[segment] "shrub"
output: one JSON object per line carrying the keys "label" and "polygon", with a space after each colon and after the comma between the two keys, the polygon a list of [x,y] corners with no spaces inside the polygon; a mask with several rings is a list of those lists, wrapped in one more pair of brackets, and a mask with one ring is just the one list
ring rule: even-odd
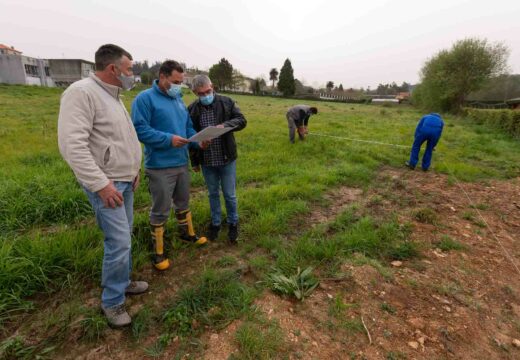
{"label": "shrub", "polygon": [[478,124],[485,124],[497,128],[514,137],[520,138],[520,112],[507,109],[498,110],[484,109],[465,109],[465,115]]}

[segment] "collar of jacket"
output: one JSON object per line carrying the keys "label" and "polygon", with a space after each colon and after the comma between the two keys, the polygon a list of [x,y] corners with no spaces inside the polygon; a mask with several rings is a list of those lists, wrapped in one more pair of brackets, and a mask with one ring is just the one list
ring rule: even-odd
{"label": "collar of jacket", "polygon": [[96,83],[104,89],[113,97],[117,99],[119,99],[122,90],[120,87],[109,84],[104,82],[100,79],[93,73],[91,73],[90,76]]}

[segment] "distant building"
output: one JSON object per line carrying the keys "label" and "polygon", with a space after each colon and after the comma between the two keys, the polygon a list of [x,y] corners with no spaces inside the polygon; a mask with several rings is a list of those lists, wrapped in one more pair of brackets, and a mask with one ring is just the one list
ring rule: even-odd
{"label": "distant building", "polygon": [[510,99],[506,101],[506,103],[509,107],[511,109],[515,110],[520,111],[520,98],[513,98],[515,99]]}
{"label": "distant building", "polygon": [[243,77],[243,79],[238,83],[236,85],[235,89],[231,90],[234,92],[251,93],[253,93],[252,88],[252,86],[255,80],[251,78],[247,77]]}
{"label": "distant building", "polygon": [[184,74],[184,79],[183,84],[187,86],[187,87],[191,89],[192,88],[193,78],[197,75],[201,74],[208,75],[208,72],[199,70],[197,69],[187,69]]}
{"label": "distant building", "polygon": [[410,98],[410,92],[400,92],[396,95],[396,99],[399,100],[400,103],[404,101],[408,101]]}
{"label": "distant building", "polygon": [[82,79],[88,77],[90,73],[95,71],[95,65],[93,62],[80,59],[49,59],[51,74],[56,86],[66,87],[74,82]]}
{"label": "distant building", "polygon": [[17,50],[12,46],[10,47],[3,44],[0,44],[0,54],[9,55],[21,55],[22,53],[22,52]]}
{"label": "distant building", "polygon": [[2,52],[0,54],[0,83],[13,84],[33,85],[49,87],[55,86],[54,82],[51,76],[48,60],[35,58],[22,55],[20,51],[15,50],[11,48],[9,49],[2,48]]}
{"label": "distant building", "polygon": [[373,104],[390,103],[400,103],[400,101],[398,99],[394,98],[373,98],[372,101]]}

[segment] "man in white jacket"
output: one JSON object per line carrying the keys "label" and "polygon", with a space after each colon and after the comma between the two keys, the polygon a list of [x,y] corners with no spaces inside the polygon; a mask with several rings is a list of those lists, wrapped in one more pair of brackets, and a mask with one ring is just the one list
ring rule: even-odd
{"label": "man in white jacket", "polygon": [[133,219],[133,194],[139,183],[139,173],[141,162],[141,148],[130,117],[120,97],[122,89],[129,90],[133,87],[132,56],[128,52],[116,45],[108,44],[100,47],[95,54],[96,72],[88,77],[72,84],[62,95],[58,123],[58,140],[60,152],[86,193],[95,213],[97,222],[104,234],[104,252],[102,272],[102,284],[103,289],[101,307],[111,325],[117,327],[125,326],[131,324],[131,319],[125,309],[125,294],[137,294],[147,291],[148,283],[140,281],[130,281],[131,265],[131,238]]}

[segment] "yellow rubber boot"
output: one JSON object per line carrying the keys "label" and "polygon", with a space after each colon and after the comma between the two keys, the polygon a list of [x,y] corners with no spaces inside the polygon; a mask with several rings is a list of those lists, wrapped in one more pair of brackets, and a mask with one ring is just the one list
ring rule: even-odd
{"label": "yellow rubber boot", "polygon": [[153,247],[154,255],[152,256],[152,260],[154,267],[158,270],[163,271],[169,268],[170,264],[164,253],[164,223],[160,224],[151,224],[151,231]]}
{"label": "yellow rubber boot", "polygon": [[192,220],[192,216],[191,212],[188,208],[187,210],[176,211],[176,219],[177,217],[180,232],[180,236],[181,240],[198,245],[202,245],[207,243],[207,237],[198,237],[195,233]]}

